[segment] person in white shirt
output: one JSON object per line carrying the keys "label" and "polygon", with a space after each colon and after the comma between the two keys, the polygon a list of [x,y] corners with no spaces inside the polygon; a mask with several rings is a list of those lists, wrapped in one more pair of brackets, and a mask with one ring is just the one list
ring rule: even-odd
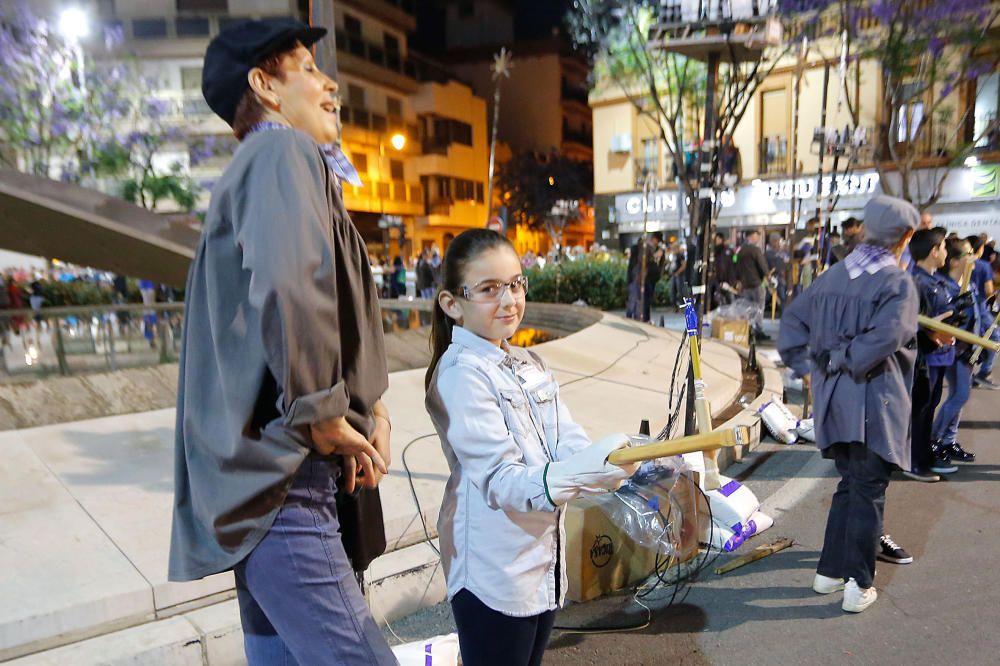
{"label": "person in white shirt", "polygon": [[619,467],[606,461],[611,451],[628,445],[627,435],[615,434],[592,443],[559,398],[559,387],[539,355],[507,343],[524,316],[527,279],[512,245],[504,236],[484,228],[464,231],[449,244],[442,266],[442,284],[436,298],[432,334],[433,356],[425,379],[427,408],[442,443],[450,471],[438,523],[442,561],[465,666],[527,666],[540,664],[552,627],[555,609],[563,603],[567,586],[563,505],[580,495],[601,493],[616,489],[638,466]]}

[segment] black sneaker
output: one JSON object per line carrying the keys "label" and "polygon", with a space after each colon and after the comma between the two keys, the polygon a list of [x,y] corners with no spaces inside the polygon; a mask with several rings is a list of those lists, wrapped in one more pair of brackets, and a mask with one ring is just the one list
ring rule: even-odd
{"label": "black sneaker", "polygon": [[930,467],[930,471],[937,474],[950,474],[958,471],[958,467],[951,463],[948,459],[935,456],[934,461]]}
{"label": "black sneaker", "polygon": [[889,534],[881,536],[877,553],[877,558],[884,561],[899,564],[907,564],[912,563],[914,558],[904,549],[893,541]]}
{"label": "black sneaker", "polygon": [[973,376],[973,386],[977,388],[984,388],[990,390],[1000,390],[1000,385],[985,377],[977,376]]}
{"label": "black sneaker", "polygon": [[941,480],[939,475],[925,469],[915,468],[916,469],[902,471],[903,475],[911,479],[918,481],[930,483],[937,482]]}
{"label": "black sneaker", "polygon": [[961,462],[974,462],[976,457],[974,453],[966,450],[956,441],[949,446],[948,449],[949,457],[953,460]]}
{"label": "black sneaker", "polygon": [[931,443],[931,452],[935,460],[940,460],[946,463],[950,461],[950,446],[944,444],[940,441],[936,440]]}

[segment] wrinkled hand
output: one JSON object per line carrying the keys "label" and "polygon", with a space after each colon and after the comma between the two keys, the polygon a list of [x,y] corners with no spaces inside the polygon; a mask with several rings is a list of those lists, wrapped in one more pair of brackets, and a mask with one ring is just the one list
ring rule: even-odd
{"label": "wrinkled hand", "polygon": [[[387,465],[376,447],[348,423],[345,417],[338,417],[310,425],[310,433],[316,450],[324,455],[337,454],[343,456],[343,470],[345,489],[350,493],[354,493],[359,467],[364,486],[374,488],[381,476],[387,473]],[[376,477],[376,470],[380,473]]]}

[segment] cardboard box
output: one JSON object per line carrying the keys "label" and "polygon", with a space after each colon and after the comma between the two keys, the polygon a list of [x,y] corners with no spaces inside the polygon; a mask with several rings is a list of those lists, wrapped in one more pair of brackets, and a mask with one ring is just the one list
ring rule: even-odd
{"label": "cardboard box", "polygon": [[749,321],[745,319],[728,319],[717,317],[713,317],[711,325],[712,337],[718,339],[731,343],[745,346],[749,346],[749,332],[750,330]]}
{"label": "cardboard box", "polygon": [[[610,520],[601,503],[619,501],[610,495],[583,498],[571,503],[566,508],[565,526],[567,538],[566,555],[568,582],[567,598],[577,602],[590,600],[640,583],[654,572],[657,554],[655,550],[641,546],[624,533]],[[667,481],[656,493],[666,507],[672,492],[675,505],[681,510],[679,557],[682,562],[698,555],[703,512],[698,509],[699,493],[695,490],[696,480],[687,474]]]}

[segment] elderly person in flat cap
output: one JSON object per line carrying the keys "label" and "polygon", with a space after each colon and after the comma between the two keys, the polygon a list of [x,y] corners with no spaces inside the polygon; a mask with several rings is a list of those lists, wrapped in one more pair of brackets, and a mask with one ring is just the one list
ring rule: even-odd
{"label": "elderly person in flat cap", "polygon": [[175,505],[169,568],[170,580],[193,580],[230,569],[234,572],[248,662],[252,665],[293,664],[396,664],[366,605],[343,545],[334,494],[338,475],[349,492],[357,486],[376,487],[389,462],[389,414],[380,400],[388,385],[380,311],[366,246],[345,210],[339,181],[358,177],[336,147],[339,129],[333,97],[338,85],[318,69],[308,48],[327,32],[289,19],[238,22],[222,31],[208,46],[203,69],[203,93],[211,108],[231,126],[241,145],[215,187],[188,282],[176,425]]}
{"label": "elderly person in flat cap", "polygon": [[785,363],[812,385],[817,444],[825,457],[833,459],[841,478],[833,497],[813,589],[822,595],[844,590],[842,609],[849,612],[862,612],[878,597],[873,584],[877,548],[880,540],[886,489],[892,469],[910,467],[911,388],[916,350],[918,296],[911,278],[897,264],[919,221],[919,212],[907,201],[878,195],[864,209],[865,239],[852,253],[825,272],[787,308],[781,322],[778,350]]}

